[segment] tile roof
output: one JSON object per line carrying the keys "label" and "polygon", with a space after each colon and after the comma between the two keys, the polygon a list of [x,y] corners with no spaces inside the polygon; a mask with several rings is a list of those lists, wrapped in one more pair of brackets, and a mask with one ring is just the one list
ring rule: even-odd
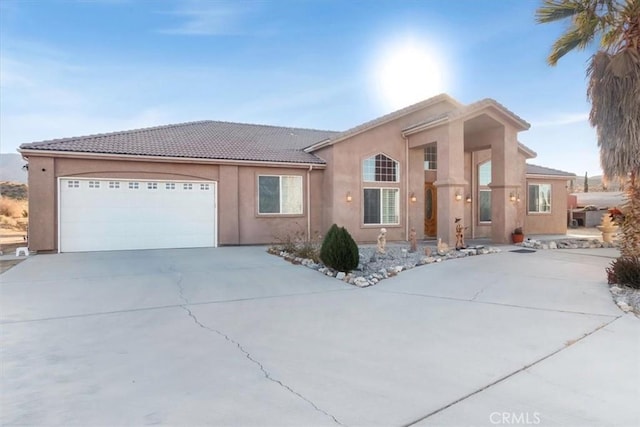
{"label": "tile roof", "polygon": [[94,153],[189,158],[212,159],[322,164],[323,160],[312,154],[303,151],[303,148],[339,133],[331,131],[213,121],[193,122],[109,133],[51,140],[24,144],[20,145],[21,150]]}
{"label": "tile roof", "polygon": [[536,175],[559,176],[574,177],[577,176],[573,173],[563,171],[546,167],[544,167],[527,163],[526,166],[526,174]]}

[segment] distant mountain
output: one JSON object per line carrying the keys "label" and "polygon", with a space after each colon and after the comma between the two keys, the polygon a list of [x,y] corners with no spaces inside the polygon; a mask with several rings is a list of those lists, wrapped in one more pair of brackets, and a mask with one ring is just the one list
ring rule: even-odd
{"label": "distant mountain", "polygon": [[0,153],[0,181],[6,181],[27,184],[27,172],[22,168],[26,163],[18,153]]}
{"label": "distant mountain", "polygon": [[[622,191],[623,189],[621,185],[617,181],[609,182],[604,182],[602,174],[597,176],[588,176],[588,182],[589,192],[601,192],[605,191],[609,192],[614,191],[612,192]],[[584,186],[584,175],[575,177],[573,184],[573,192],[583,192]]]}

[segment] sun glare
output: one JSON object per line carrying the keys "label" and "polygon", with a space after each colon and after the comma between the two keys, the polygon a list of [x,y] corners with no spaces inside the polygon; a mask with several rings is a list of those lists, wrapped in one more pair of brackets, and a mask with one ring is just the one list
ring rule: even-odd
{"label": "sun glare", "polygon": [[375,79],[379,95],[388,106],[394,109],[402,108],[443,92],[446,90],[445,66],[435,49],[431,48],[425,43],[418,43],[414,41],[402,41],[389,46],[381,55],[375,70]]}

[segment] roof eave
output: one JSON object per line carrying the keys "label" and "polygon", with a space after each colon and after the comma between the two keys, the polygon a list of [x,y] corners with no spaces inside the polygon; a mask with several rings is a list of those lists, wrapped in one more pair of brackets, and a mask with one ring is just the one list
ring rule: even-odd
{"label": "roof eave", "polygon": [[531,173],[527,173],[525,174],[527,178],[548,179],[571,179],[576,177],[576,175],[574,174],[563,175],[541,174]]}
{"label": "roof eave", "polygon": [[189,163],[212,164],[231,164],[249,166],[253,165],[267,167],[283,167],[306,168],[311,167],[321,169],[326,168],[326,163],[321,158],[319,163],[313,162],[271,161],[232,159],[217,159],[186,157],[164,156],[141,155],[106,153],[44,150],[19,148],[17,151],[25,158],[34,157],[56,157],[86,159],[102,159],[132,161],[141,160],[163,163]]}
{"label": "roof eave", "polygon": [[425,100],[396,111],[387,114],[345,131],[335,139],[330,139],[303,149],[305,151],[311,153],[321,148],[332,145],[388,123],[410,114],[421,109],[446,101],[451,103],[458,108],[464,106],[446,93],[442,93]]}
{"label": "roof eave", "polygon": [[405,137],[433,128],[437,127],[441,125],[449,122],[449,117],[448,116],[422,124],[413,125],[409,127],[402,130],[402,136]]}

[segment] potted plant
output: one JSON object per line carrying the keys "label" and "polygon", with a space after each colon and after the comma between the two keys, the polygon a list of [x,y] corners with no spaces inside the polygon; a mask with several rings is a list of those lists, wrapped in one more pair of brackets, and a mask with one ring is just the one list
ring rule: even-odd
{"label": "potted plant", "polygon": [[516,227],[513,232],[512,235],[512,242],[515,243],[522,243],[524,239],[524,234],[522,228],[523,227]]}

